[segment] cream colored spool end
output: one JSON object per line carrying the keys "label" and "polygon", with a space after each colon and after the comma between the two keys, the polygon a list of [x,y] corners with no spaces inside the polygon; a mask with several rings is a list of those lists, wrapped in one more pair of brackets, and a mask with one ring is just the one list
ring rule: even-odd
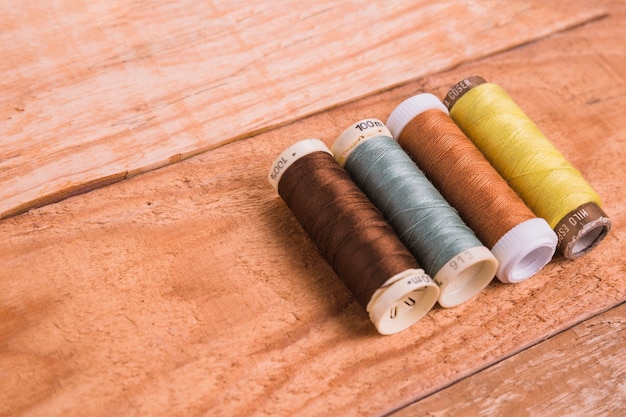
{"label": "cream colored spool end", "polygon": [[392,137],[392,134],[382,121],[374,118],[360,120],[360,121],[352,125],[342,132],[331,146],[331,150],[338,163],[343,167],[351,154],[360,144],[370,139],[381,136]]}
{"label": "cream colored spool end", "polygon": [[385,282],[382,287],[374,292],[366,308],[369,314],[370,319],[380,334],[389,335],[402,331],[418,321],[432,309],[439,296],[439,287],[423,269],[409,269],[394,276]]}
{"label": "cream colored spool end", "polygon": [[333,155],[325,143],[318,139],[313,138],[309,139],[305,139],[295,143],[286,149],[277,157],[272,165],[268,174],[268,181],[277,192],[282,174],[297,160],[308,154],[321,151]]}
{"label": "cream colored spool end", "polygon": [[442,307],[455,307],[473,298],[477,295],[491,282],[495,275],[499,264],[497,260],[490,250],[483,246],[478,246],[467,250],[457,255],[443,266],[436,274],[433,279],[440,287],[440,293],[438,301]]}

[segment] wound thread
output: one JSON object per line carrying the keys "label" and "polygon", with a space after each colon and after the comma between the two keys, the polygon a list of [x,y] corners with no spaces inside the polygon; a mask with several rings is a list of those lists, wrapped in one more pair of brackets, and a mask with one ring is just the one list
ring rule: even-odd
{"label": "wound thread", "polygon": [[270,169],[269,180],[313,241],[321,254],[330,264],[344,283],[369,313],[371,320],[381,334],[390,334],[405,329],[425,315],[437,301],[440,289],[424,271],[379,212],[334,159],[324,143],[315,139],[308,139],[297,143],[286,149],[276,160]]}
{"label": "wound thread", "polygon": [[488,83],[481,77],[473,76],[465,79],[455,85],[446,96],[445,103],[450,110],[450,115],[506,181],[521,197],[536,215],[545,219],[558,235],[558,248],[568,259],[575,259],[592,250],[609,232],[612,222],[602,210],[600,197],[585,180],[580,172],[574,168],[502,88],[495,84]]}
{"label": "wound thread", "polygon": [[487,286],[494,276],[497,266],[497,260],[481,243],[470,228],[462,221],[455,209],[451,207],[432,184],[392,137],[382,122],[376,119],[364,119],[347,128],[338,138],[331,148],[337,160],[342,163],[352,179],[382,213],[399,236],[401,240],[424,268],[440,286],[439,303],[445,307],[453,307],[471,299]]}
{"label": "wound thread", "polygon": [[476,234],[481,241],[491,249],[500,263],[496,276],[503,282],[512,283],[522,281],[532,276],[548,263],[554,253],[557,241],[556,235],[545,221],[536,217],[451,119],[442,103],[434,95],[426,93],[414,96],[402,102],[390,115],[387,124],[400,145],[424,172],[450,204],[458,210],[461,217]]}

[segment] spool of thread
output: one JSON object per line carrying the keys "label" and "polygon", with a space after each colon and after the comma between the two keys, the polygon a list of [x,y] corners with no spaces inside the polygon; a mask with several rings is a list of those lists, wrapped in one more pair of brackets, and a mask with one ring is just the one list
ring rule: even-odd
{"label": "spool of thread", "polygon": [[380,120],[371,118],[362,120],[349,127],[339,136],[331,147],[336,159],[346,170],[354,181],[382,213],[406,246],[436,283],[440,285],[439,304],[444,307],[454,307],[474,297],[488,285],[494,277],[498,263],[494,256],[479,240],[432,184],[392,137],[389,131]]}
{"label": "spool of thread", "polygon": [[390,114],[387,125],[398,142],[439,190],[449,203],[459,211],[461,217],[475,232],[481,241],[488,246],[500,263],[496,275],[501,282],[516,283],[531,277],[550,261],[555,251],[557,238],[545,220],[536,217],[524,203],[493,168],[479,151],[450,118],[446,108],[436,96],[426,93],[411,97],[402,102]]}
{"label": "spool of thread", "polygon": [[322,254],[348,288],[369,313],[369,317],[381,334],[392,334],[407,328],[425,315],[437,301],[439,288],[420,266],[383,217],[335,160],[327,146],[317,139],[305,139],[287,148],[272,164],[268,177],[269,182],[280,195]]}
{"label": "spool of thread", "polygon": [[611,227],[611,221],[601,208],[600,197],[585,180],[580,172],[574,168],[502,88],[477,76],[471,76],[457,83],[448,93],[444,101],[452,118],[483,153],[489,161],[534,212],[548,222],[559,237],[558,249],[566,258],[574,259],[591,251],[608,233]]}

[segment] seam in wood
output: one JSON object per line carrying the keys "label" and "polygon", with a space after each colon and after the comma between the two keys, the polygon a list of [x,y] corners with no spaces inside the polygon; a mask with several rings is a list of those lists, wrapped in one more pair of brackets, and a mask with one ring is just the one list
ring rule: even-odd
{"label": "seam in wood", "polygon": [[388,85],[378,89],[372,90],[367,93],[348,100],[338,102],[333,105],[305,114],[293,119],[288,119],[284,122],[251,131],[224,141],[217,145],[199,152],[195,155],[217,149],[223,146],[231,144],[240,140],[248,139],[263,133],[287,126],[291,125],[302,120],[310,118],[325,112],[331,111],[337,108],[351,104],[390,90],[394,89],[440,74],[456,69],[461,66],[489,58],[523,47],[537,43],[557,34],[566,33],[584,26],[604,19],[611,15],[607,12],[601,12],[595,15],[536,38],[479,56],[471,60],[464,60],[450,66],[442,68],[432,73],[426,73],[415,79],[408,79],[400,83]]}
{"label": "seam in wood", "polygon": [[[68,189],[60,190],[10,209],[0,214],[0,220],[26,212],[30,210],[63,200],[68,197],[77,195],[141,173],[150,171],[221,147],[245,139],[251,138],[258,135],[314,116],[396,88],[418,80],[454,69],[464,64],[481,60],[518,48],[538,42],[556,34],[563,33],[576,29],[609,16],[609,12],[603,11],[533,39],[479,56],[471,60],[464,60],[440,69],[435,72],[423,74],[418,78],[405,80],[400,83],[388,85],[369,91],[365,94],[341,101],[308,113],[303,113],[298,118],[286,119],[282,122],[249,131],[206,147],[202,147],[183,154],[177,154],[160,163],[156,163],[151,166],[135,169],[121,174],[113,174],[106,177],[92,180],[83,184],[79,184]],[[188,97],[204,93],[217,86],[214,85],[190,94],[180,99],[170,102],[161,104],[157,109],[169,106]],[[119,121],[116,125],[131,122],[137,115]]]}
{"label": "seam in wood", "polygon": [[78,184],[62,190],[58,192],[46,195],[19,206],[0,214],[0,220],[15,216],[29,211],[30,210],[38,208],[61,201],[67,198],[94,190],[120,181],[128,177],[128,171],[124,171],[119,173],[110,175],[92,180],[87,182]]}
{"label": "seam in wood", "polygon": [[486,370],[491,368],[508,359],[532,348],[569,330],[580,324],[597,317],[613,309],[617,308],[626,303],[625,299],[613,305],[611,305],[589,316],[584,317],[578,321],[564,328],[558,330],[536,340],[524,346],[517,350],[513,351],[482,367],[478,368],[471,372],[438,388],[422,395],[409,403],[394,409],[380,417],[389,417],[396,413],[448,388],[462,381],[470,378]]}

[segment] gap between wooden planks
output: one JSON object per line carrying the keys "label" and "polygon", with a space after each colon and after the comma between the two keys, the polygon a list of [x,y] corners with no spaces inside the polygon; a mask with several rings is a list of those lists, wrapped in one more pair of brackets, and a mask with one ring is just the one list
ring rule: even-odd
{"label": "gap between wooden planks", "polygon": [[502,416],[507,415],[544,416],[620,416],[626,414],[626,333],[626,303],[618,306],[571,328],[480,372],[390,415],[397,417],[444,415],[457,416]]}
{"label": "gap between wooden planks", "polygon": [[0,218],[4,218],[150,170],[369,94],[412,79],[527,42],[599,16],[604,10],[585,1],[547,2],[540,0],[507,2],[506,8],[493,1],[429,1],[315,2],[288,1],[245,3],[233,1],[216,4],[201,1],[159,2],[94,1],[81,4],[68,0],[57,2],[0,2],[0,193]]}
{"label": "gap between wooden planks", "polygon": [[[623,46],[624,5],[620,12],[575,30],[419,80],[116,184],[0,222],[0,415],[173,416],[380,415],[410,403],[613,306],[626,300],[625,265],[621,262],[626,252],[626,174],[619,168],[626,158],[626,128],[622,120],[626,101],[626,56]],[[386,338],[377,335],[363,310],[324,261],[265,178],[271,162],[287,146],[304,137],[318,136],[329,144],[346,126],[366,116],[385,120],[394,105],[416,92],[430,91],[441,97],[450,85],[469,74],[479,74],[502,85],[599,192],[615,228],[595,251],[577,261],[555,260],[531,280],[511,286],[493,282],[476,300],[453,309],[436,309],[407,331]]]}

